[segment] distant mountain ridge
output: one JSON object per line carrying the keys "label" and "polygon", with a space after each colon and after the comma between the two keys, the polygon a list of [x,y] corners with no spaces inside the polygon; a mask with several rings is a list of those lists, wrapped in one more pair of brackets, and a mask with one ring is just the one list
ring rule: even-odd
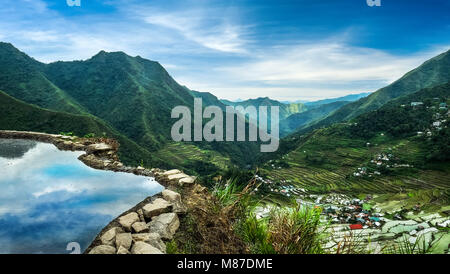
{"label": "distant mountain ridge", "polygon": [[288,104],[282,103],[276,100],[271,99],[268,97],[261,97],[254,99],[249,99],[244,101],[236,102],[231,101],[227,100],[219,100],[223,103],[227,105],[236,107],[237,106],[241,106],[245,107],[252,106],[256,107],[257,109],[261,106],[279,106],[279,111],[280,119],[283,119],[293,114],[303,112],[307,109],[304,104],[300,103],[294,103]]}
{"label": "distant mountain ridge", "polygon": [[312,123],[326,116],[345,105],[351,103],[348,101],[337,101],[329,103],[323,104],[312,107],[305,112],[293,114],[289,116],[280,122],[280,136],[283,137],[291,133],[304,126]]}
{"label": "distant mountain ridge", "polygon": [[352,94],[336,98],[326,99],[315,101],[308,102],[304,103],[305,105],[309,107],[314,106],[318,106],[326,104],[334,103],[335,102],[344,102],[342,101],[351,102],[356,101],[362,98],[366,97],[372,93],[370,92],[364,92],[366,93]]}
{"label": "distant mountain ridge", "polygon": [[[242,101],[232,101],[223,99],[219,100],[226,105],[233,106],[241,106],[245,107],[250,106],[254,106],[257,108],[260,106],[280,106],[280,135],[281,137],[285,136],[299,128],[319,120],[325,117],[342,106],[359,99],[365,97],[370,94],[369,91],[368,93],[352,94],[341,97],[310,102],[306,102],[302,103],[298,101],[294,102],[282,102],[265,97],[261,97],[254,99],[250,99]],[[201,93],[197,93],[197,95],[206,98],[206,96]]]}
{"label": "distant mountain ridge", "polygon": [[299,133],[304,133],[316,128],[324,127],[336,123],[349,120],[363,114],[379,108],[389,101],[398,97],[416,92],[424,88],[428,88],[447,83],[450,79],[450,50],[425,62],[420,66],[409,72],[399,79],[386,87],[382,88],[366,97],[352,103],[344,106],[332,114],[319,121],[314,124],[301,129]]}
{"label": "distant mountain ridge", "polygon": [[[48,64],[41,63],[21,52],[9,43],[0,43],[0,90],[32,108],[33,105],[43,109],[58,112],[54,115],[64,116],[69,126],[74,118],[63,114],[83,115],[87,119],[97,120],[111,129],[105,133],[114,132],[137,144],[144,151],[152,152],[153,157],[140,158],[136,157],[135,161],[145,160],[145,164],[170,168],[171,167],[183,168],[180,164],[194,168],[194,166],[206,166],[210,162],[208,152],[218,152],[215,157],[224,157],[232,164],[251,165],[252,159],[245,156],[258,153],[259,147],[255,142],[223,142],[219,143],[199,142],[194,143],[196,153],[187,153],[183,142],[180,147],[172,145],[171,128],[175,121],[171,117],[171,111],[176,106],[183,105],[193,110],[194,96],[189,89],[178,84],[159,63],[139,57],[132,57],[122,52],[109,53],[102,51],[86,61],[56,62]],[[175,157],[178,149],[183,152],[185,163],[168,159],[167,145]],[[207,104],[219,105],[223,104],[214,96],[209,93]],[[79,135],[88,133],[73,124],[71,128],[77,129]],[[40,122],[29,117],[27,123],[37,124]],[[162,166],[156,159],[161,157],[165,159]],[[10,117],[20,117],[10,113]],[[9,120],[7,125],[14,125]],[[53,133],[58,127],[52,129]],[[91,127],[86,127],[86,131]]]}

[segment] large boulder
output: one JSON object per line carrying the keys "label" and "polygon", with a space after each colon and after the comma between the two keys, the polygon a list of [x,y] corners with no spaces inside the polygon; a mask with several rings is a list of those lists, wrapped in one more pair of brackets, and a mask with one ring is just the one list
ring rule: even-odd
{"label": "large boulder", "polygon": [[140,241],[145,242],[155,247],[164,252],[166,251],[166,246],[162,240],[160,235],[157,233],[140,233],[138,234],[132,234],[133,242],[135,243]]}
{"label": "large boulder", "polygon": [[153,218],[149,225],[150,232],[154,233],[158,233],[161,237],[162,238],[167,240],[171,240],[176,231],[179,227],[180,224],[179,219],[176,213],[166,213],[160,215]]}
{"label": "large boulder", "polygon": [[182,203],[181,196],[180,194],[171,190],[165,189],[162,193],[163,198],[168,201],[172,203],[173,207],[172,213],[173,212],[181,214],[185,213],[187,210],[186,206]]}
{"label": "large boulder", "polygon": [[137,222],[132,225],[133,230],[137,233],[140,233],[149,232],[149,228],[147,224],[144,222]]}
{"label": "large boulder", "polygon": [[163,199],[159,198],[157,198],[152,202],[146,205],[142,208],[143,210],[144,216],[149,219],[162,213],[165,213],[170,211],[172,204]]}
{"label": "large boulder", "polygon": [[107,245],[114,246],[116,234],[123,232],[123,230],[122,229],[118,227],[114,227],[105,232],[100,238],[100,240],[103,245]]}
{"label": "large boulder", "polygon": [[125,255],[126,254],[130,254],[129,250],[125,248],[122,246],[121,245],[118,249],[117,254]]}
{"label": "large boulder", "polygon": [[132,237],[131,233],[121,233],[116,235],[116,248],[123,247],[127,250],[129,250],[131,247],[132,241]]}
{"label": "large boulder", "polygon": [[140,209],[137,210],[137,211],[139,218],[141,222],[145,222],[145,219],[142,208]]}
{"label": "large boulder", "polygon": [[138,214],[136,212],[132,212],[128,214],[119,218],[119,223],[124,227],[126,231],[131,231],[131,228],[134,223],[140,221]]}
{"label": "large boulder", "polygon": [[97,144],[93,144],[88,146],[87,148],[87,152],[88,154],[107,151],[113,150],[113,147],[105,143],[99,143]]}
{"label": "large boulder", "polygon": [[189,177],[190,176],[183,173],[178,173],[180,174],[175,174],[167,176],[167,178],[169,181],[170,182],[179,182],[179,180],[185,178]]}
{"label": "large boulder", "polygon": [[100,245],[95,247],[88,253],[91,254],[116,254],[116,248],[108,245]]}
{"label": "large boulder", "polygon": [[162,195],[164,199],[170,202],[176,202],[181,201],[181,196],[180,194],[176,192],[171,190],[166,189],[162,191]]}
{"label": "large boulder", "polygon": [[177,169],[172,169],[174,170],[170,170],[163,173],[164,176],[167,176],[177,174],[182,173],[181,171]]}
{"label": "large boulder", "polygon": [[134,254],[164,254],[164,253],[155,247],[147,243],[140,241],[134,244],[131,250],[131,253]]}
{"label": "large boulder", "polygon": [[180,186],[189,185],[193,184],[195,182],[196,178],[197,177],[190,176],[186,176],[188,177],[181,178],[178,182]]}

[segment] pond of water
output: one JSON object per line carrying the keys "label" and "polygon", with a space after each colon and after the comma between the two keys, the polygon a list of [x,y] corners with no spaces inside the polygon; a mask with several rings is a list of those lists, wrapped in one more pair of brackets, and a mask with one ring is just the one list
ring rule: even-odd
{"label": "pond of water", "polygon": [[152,178],[125,173],[117,173],[110,171],[95,170],[85,165],[76,158],[85,152],[60,151],[54,145],[27,140],[0,139],[0,253],[71,253],[65,249],[70,242],[79,243],[82,252],[101,230],[113,219],[146,198],[162,191],[163,187]]}

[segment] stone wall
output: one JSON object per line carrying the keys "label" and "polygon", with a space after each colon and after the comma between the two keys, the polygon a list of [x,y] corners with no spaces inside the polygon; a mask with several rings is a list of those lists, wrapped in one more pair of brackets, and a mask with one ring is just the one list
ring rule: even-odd
{"label": "stone wall", "polygon": [[186,214],[186,207],[182,202],[181,195],[174,189],[192,186],[197,178],[185,174],[179,170],[172,170],[168,171],[157,169],[147,169],[143,167],[129,167],[120,162],[117,153],[119,146],[114,140],[103,138],[81,138],[73,136],[67,136],[32,132],[12,131],[0,130],[0,138],[15,139],[27,139],[54,144],[59,150],[86,151],[79,158],[82,162],[91,167],[97,169],[131,173],[136,175],[153,177],[166,188],[163,192],[152,197],[148,197],[137,205],[119,216],[107,225],[97,236],[84,253],[91,254],[164,254],[166,250],[165,242],[170,241],[179,227],[179,215]]}
{"label": "stone wall", "polygon": [[[182,202],[181,194],[173,190],[165,189],[162,193],[146,199],[114,220],[103,229],[89,247],[85,251],[86,254],[166,254],[166,242],[171,241],[173,237],[180,225],[179,216],[186,213],[186,207]],[[172,189],[183,187],[189,187],[194,184],[195,177],[189,176],[178,170],[165,171],[154,169],[152,171],[158,181]]]}

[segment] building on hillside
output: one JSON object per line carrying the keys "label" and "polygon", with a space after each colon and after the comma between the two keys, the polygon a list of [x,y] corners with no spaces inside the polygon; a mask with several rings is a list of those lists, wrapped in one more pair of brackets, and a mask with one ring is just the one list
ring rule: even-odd
{"label": "building on hillside", "polygon": [[436,127],[440,127],[441,126],[441,122],[439,121],[435,121],[437,122],[433,122],[433,126]]}
{"label": "building on hillside", "polygon": [[423,102],[411,102],[411,105],[412,107],[419,106],[423,105]]}

